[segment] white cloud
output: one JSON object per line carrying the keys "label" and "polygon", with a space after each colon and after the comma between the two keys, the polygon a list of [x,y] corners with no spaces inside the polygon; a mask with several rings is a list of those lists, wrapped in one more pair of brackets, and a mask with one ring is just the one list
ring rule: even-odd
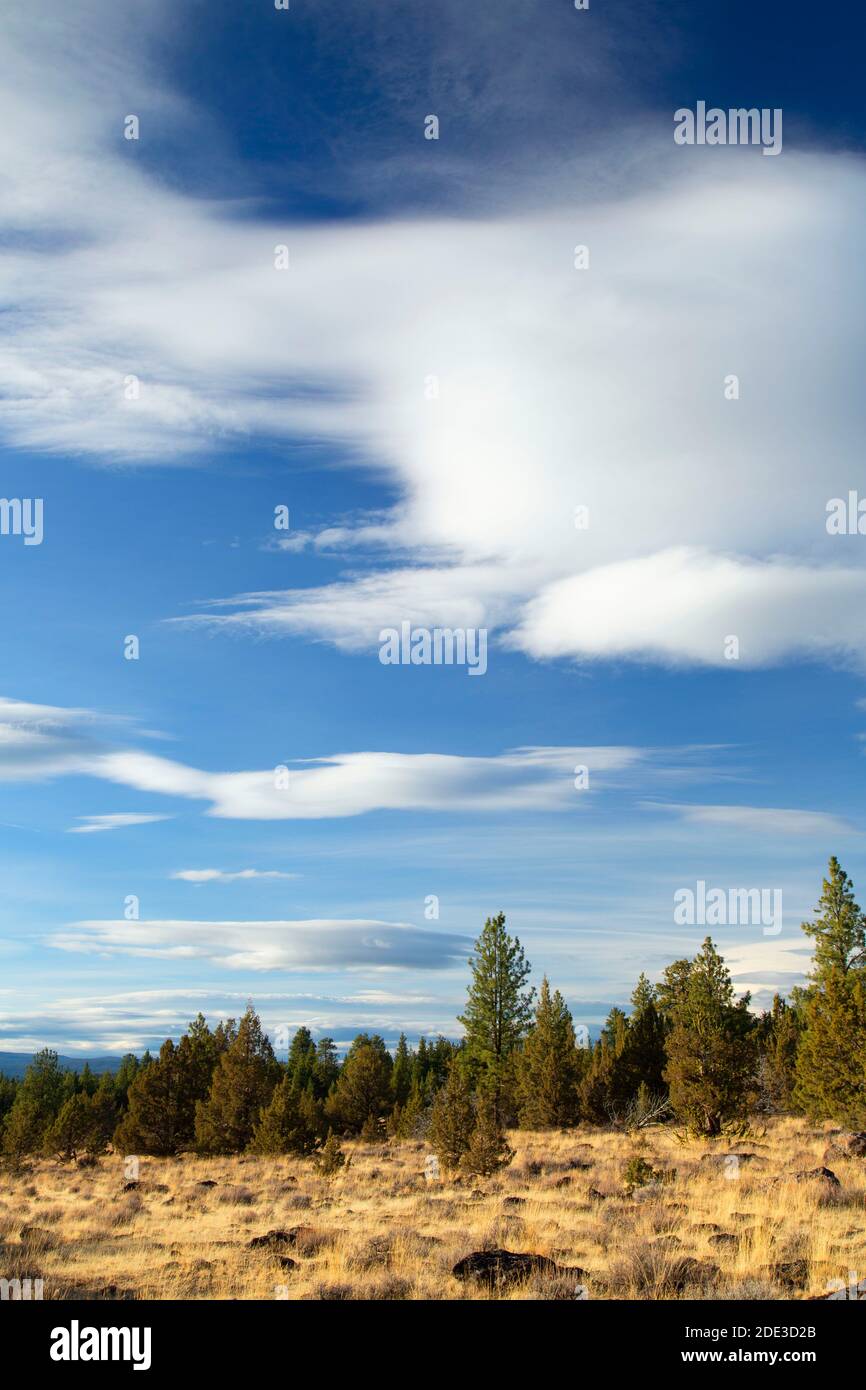
{"label": "white cloud", "polygon": [[[587,573],[554,582],[526,606],[514,643],[536,657],[568,656],[590,658],[634,656],[666,662],[688,662],[725,667],[770,665],[791,654],[807,654],[862,659],[866,654],[866,569],[824,568],[775,560],[760,562],[683,548],[594,568]],[[728,645],[731,637],[737,638],[737,648]]]}
{"label": "white cloud", "polygon": [[265,879],[298,879],[298,874],[273,870],[263,871],[252,869],[246,869],[238,871],[225,871],[217,869],[189,869],[174,872],[170,875],[172,879],[187,881],[197,885],[212,882],[232,882],[240,880]]}
{"label": "white cloud", "polygon": [[[138,151],[108,127],[106,113],[142,107],[150,136],[181,117],[190,131],[204,118],[159,85],[146,57],[155,34],[165,44],[168,6],[155,4],[135,20],[93,1],[41,26],[15,21],[0,47],[0,138],[7,242],[0,362],[5,381],[0,430],[11,444],[107,459],[171,462],[255,434],[340,443],[353,461],[390,480],[400,500],[375,526],[359,518],[358,537],[382,550],[383,569],[323,587],[238,597],[209,613],[209,622],[241,623],[321,638],[348,650],[372,645],[379,627],[410,617],[427,625],[500,626],[530,656],[619,657],[718,664],[721,636],[739,634],[742,665],[768,664],[802,652],[824,659],[866,659],[863,561],[846,539],[825,534],[825,505],[859,479],[865,403],[850,387],[850,363],[863,355],[864,324],[858,310],[866,171],[856,158],[789,150],[776,162],[743,148],[703,161],[673,146],[668,129],[651,138],[622,126],[556,185],[528,212],[515,201],[489,214],[313,223],[237,215],[238,205],[188,197],[149,175]],[[626,197],[610,177],[626,145],[631,186]],[[274,270],[274,245],[289,244],[291,269]],[[351,544],[354,527],[342,521],[322,534]],[[590,247],[590,269],[572,268],[577,243]],[[140,399],[123,398],[128,373],[141,379]],[[724,399],[724,378],[738,375],[740,399]],[[589,529],[573,527],[577,505],[589,507]],[[389,569],[395,554],[412,554],[416,565]]]}
{"label": "white cloud", "polygon": [[[525,747],[488,757],[378,751],[342,753],[262,770],[212,773],[136,749],[113,750],[102,745],[91,730],[97,716],[65,711],[6,700],[0,706],[0,751],[6,734],[11,735],[15,756],[0,765],[7,780],[75,774],[89,776],[147,793],[207,801],[209,815],[222,818],[273,820],[312,819],[353,816],[377,810],[464,811],[554,810],[581,803],[573,784],[576,766],[588,766],[592,788],[651,759],[650,751],[626,746]],[[79,830],[110,829],[141,818],[136,812],[113,816],[92,816]],[[41,732],[46,718],[63,731],[62,738]]]}
{"label": "white cloud", "polygon": [[747,942],[725,941],[721,948],[738,995],[750,990],[753,996],[752,1007],[756,1009],[768,1008],[775,992],[786,997],[794,986],[803,986],[811,966],[812,945],[796,926],[793,934]]}
{"label": "white cloud", "polygon": [[183,961],[203,961],[232,970],[346,970],[445,969],[464,958],[471,946],[469,938],[405,924],[366,920],[315,919],[292,921],[121,921],[81,921],[49,935],[47,944],[65,952]]}
{"label": "white cloud", "polygon": [[675,813],[688,822],[700,825],[710,825],[750,833],[763,833],[782,836],[803,835],[821,837],[829,835],[849,835],[856,832],[843,818],[827,812],[809,810],[783,809],[737,805],[714,805],[643,802],[648,809]]}
{"label": "white cloud", "polygon": [[147,813],[111,813],[107,814],[81,816],[77,818],[86,823],[68,828],[68,833],[87,833],[109,831],[120,829],[135,825],[167,820],[172,817],[163,814]]}

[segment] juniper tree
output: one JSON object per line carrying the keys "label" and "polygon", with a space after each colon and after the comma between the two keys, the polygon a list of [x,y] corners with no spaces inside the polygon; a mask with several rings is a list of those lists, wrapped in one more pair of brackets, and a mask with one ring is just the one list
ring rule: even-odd
{"label": "juniper tree", "polygon": [[49,1154],[58,1154],[67,1159],[74,1159],[82,1153],[98,1154],[104,1151],[111,1134],[114,1112],[113,1099],[103,1090],[92,1093],[78,1092],[67,1100],[48,1129],[43,1144],[44,1151]]}
{"label": "juniper tree", "polygon": [[454,1063],[445,1084],[439,1089],[433,1102],[429,1130],[429,1139],[443,1169],[451,1171],[457,1169],[464,1153],[468,1150],[475,1125],[475,1114],[470,1087],[465,1068],[459,1063]]}
{"label": "juniper tree", "polygon": [[866,989],[861,971],[845,973],[834,968],[810,994],[806,1006],[806,1025],[797,1054],[794,1102],[814,1121],[829,1119],[854,1129],[866,1128]]}
{"label": "juniper tree", "polygon": [[262,1109],[249,1147],[252,1152],[262,1154],[288,1154],[307,1155],[315,1150],[321,1133],[322,1121],[321,1112],[310,1088],[300,1089],[288,1073],[277,1086],[268,1105]]}
{"label": "juniper tree", "polygon": [[651,1094],[657,1096],[665,1091],[664,1072],[667,1060],[665,1044],[666,1029],[655,999],[655,992],[646,975],[642,973],[631,997],[632,1011],[629,1017],[615,1068],[615,1089],[619,1098],[628,1105],[636,1096],[642,1083]]}
{"label": "juniper tree", "polygon": [[615,1083],[616,1055],[607,1038],[602,1035],[592,1050],[579,1087],[579,1113],[581,1118],[597,1125],[608,1122],[611,1108],[615,1102]]}
{"label": "juniper tree", "polygon": [[491,1098],[483,1097],[478,1100],[474,1121],[467,1148],[460,1158],[460,1170],[470,1176],[487,1177],[510,1163],[515,1155],[509,1144],[497,1117]]}
{"label": "juniper tree", "polygon": [[517,1059],[517,1094],[520,1123],[527,1128],[559,1127],[572,1124],[577,1119],[579,1063],[572,1017],[559,991],[552,993],[546,975],[542,982],[533,1022]]}
{"label": "juniper tree", "polygon": [[758,1078],[762,1107],[771,1112],[788,1112],[794,1105],[797,1055],[805,1024],[805,1013],[776,994],[773,999],[771,1009],[763,1014],[756,1029],[758,1052]]}
{"label": "juniper tree", "polygon": [[383,1039],[378,1035],[359,1034],[352,1043],[336,1083],[326,1102],[325,1111],[327,1118],[342,1130],[359,1133],[369,1121],[376,1123],[390,1108],[390,1082],[393,1063]]}
{"label": "juniper tree", "polygon": [[163,1044],[157,1059],[137,1073],[129,1088],[127,1109],[115,1132],[113,1144],[123,1152],[169,1156],[178,1152],[189,1144],[191,1139],[190,1110],[185,1085],[185,1079],[178,1049],[170,1039]]}
{"label": "juniper tree", "polygon": [[668,1042],[668,1062],[665,1074],[673,1110],[693,1131],[709,1136],[719,1135],[727,1121],[745,1115],[754,1098],[755,1053],[752,1021],[748,1013],[749,995],[734,1003],[730,973],[708,936],[691,964],[683,986],[671,1009],[672,1028]]}
{"label": "juniper tree", "polygon": [[465,1030],[465,1047],[468,1060],[479,1076],[479,1083],[491,1096],[498,1116],[502,1109],[503,1094],[512,1055],[524,1037],[531,1021],[534,991],[526,985],[531,969],[518,938],[512,938],[506,931],[504,912],[486,920],[483,931],[475,943],[474,956],[470,959],[471,979],[465,1013],[459,1019]]}
{"label": "juniper tree", "polygon": [[17,1089],[14,1100],[6,1119],[5,1135],[9,1136],[10,1152],[20,1153],[34,1152],[40,1149],[48,1129],[68,1097],[70,1081],[74,1084],[74,1076],[61,1070],[56,1050],[44,1049],[35,1054],[33,1062],[27,1067],[24,1078]]}
{"label": "juniper tree", "polygon": [[280,1076],[280,1070],[268,1038],[263,1032],[260,1020],[250,1004],[239,1024],[236,1037],[221,1055],[214,1071],[210,1093],[206,1101],[197,1103],[195,1126],[196,1143],[201,1152],[226,1154],[244,1150],[251,1140],[261,1109],[268,1104]]}

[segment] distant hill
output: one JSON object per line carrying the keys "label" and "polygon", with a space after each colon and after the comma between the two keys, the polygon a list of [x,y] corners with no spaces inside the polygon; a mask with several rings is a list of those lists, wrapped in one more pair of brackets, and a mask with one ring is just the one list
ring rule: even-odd
{"label": "distant hill", "polygon": [[[80,1071],[87,1062],[95,1074],[117,1070],[122,1060],[120,1056],[86,1057],[74,1057],[59,1055],[59,1061],[61,1068]],[[23,1078],[26,1070],[33,1060],[33,1053],[0,1052],[0,1074],[14,1078]]]}

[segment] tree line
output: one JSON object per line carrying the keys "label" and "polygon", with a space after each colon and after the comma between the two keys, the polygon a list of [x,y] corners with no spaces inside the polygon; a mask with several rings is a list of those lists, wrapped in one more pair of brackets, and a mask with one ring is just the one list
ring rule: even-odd
{"label": "tree line", "polygon": [[332,1038],[315,1039],[303,1026],[293,1035],[286,1062],[279,1061],[251,1003],[240,1020],[228,1019],[211,1029],[200,1013],[177,1042],[166,1040],[157,1056],[125,1057],[116,1073],[64,1072],[50,1049],[38,1053],[21,1083],[0,1076],[0,1118],[3,1154],[13,1163],[26,1154],[45,1153],[72,1159],[97,1156],[111,1147],[125,1154],[306,1154],[332,1172],[342,1161],[338,1137],[427,1137],[444,1167],[486,1174],[510,1159],[506,1128],[568,1128],[582,1122],[635,1128],[669,1120],[707,1138],[722,1134],[755,1113],[792,1112],[866,1128],[866,923],[845,870],[832,858],[813,919],[802,928],[815,944],[809,981],[759,1015],[746,994],[736,999],[728,968],[709,936],[695,956],[672,961],[655,985],[641,974],[627,1010],[613,1008],[594,1046],[580,1046],[566,1001],[544,977],[537,994],[529,982],[530,966],[519,940],[508,934],[504,913],[488,919],[474,947],[461,1041],[421,1039],[415,1048],[402,1035],[393,1055],[380,1035],[360,1033],[341,1060]]}

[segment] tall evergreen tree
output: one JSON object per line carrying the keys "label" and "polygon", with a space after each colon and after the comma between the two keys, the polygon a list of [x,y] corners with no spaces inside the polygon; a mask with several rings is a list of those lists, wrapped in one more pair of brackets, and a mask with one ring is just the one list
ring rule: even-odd
{"label": "tall evergreen tree", "polygon": [[866,971],[866,919],[854,898],[853,884],[834,855],[829,861],[828,876],[824,880],[814,922],[801,924],[803,931],[814,940],[813,979],[819,982],[835,971],[845,976],[851,971]]}
{"label": "tall evergreen tree", "polygon": [[662,1015],[656,1004],[655,992],[646,975],[641,974],[631,997],[632,1010],[616,1064],[616,1092],[622,1103],[629,1103],[636,1095],[643,1084],[651,1094],[658,1095],[665,1091],[664,1072],[667,1060],[665,1043],[666,1029]]}
{"label": "tall evergreen tree", "polygon": [[369,1123],[373,1125],[386,1114],[390,1107],[392,1059],[380,1035],[359,1034],[352,1043],[336,1083],[326,1102],[325,1109],[327,1118],[343,1130],[358,1133]]}
{"label": "tall evergreen tree", "polygon": [[866,952],[863,939],[866,922],[854,898],[853,884],[834,856],[829,861],[828,877],[824,879],[814,922],[802,924],[804,932],[815,942],[810,986],[805,993],[805,1031],[798,1050],[794,1094],[795,1104],[814,1119],[831,1119],[851,1125],[866,1124],[866,1015],[863,1008],[866,994]]}
{"label": "tall evergreen tree", "polygon": [[503,1108],[503,1092],[507,1082],[512,1055],[523,1039],[531,1022],[534,991],[526,985],[531,969],[518,938],[512,938],[506,931],[504,912],[486,920],[482,933],[475,943],[475,955],[470,959],[471,979],[465,1013],[458,1019],[464,1026],[467,1061],[478,1071],[480,1084],[490,1093],[499,1119]]}
{"label": "tall evergreen tree", "polygon": [[253,1008],[250,1004],[239,1023],[235,1038],[220,1056],[214,1072],[209,1097],[196,1106],[195,1134],[197,1147],[204,1153],[230,1153],[243,1151],[250,1142],[262,1108],[268,1105],[281,1072],[270,1043]]}
{"label": "tall evergreen tree", "polygon": [[520,1124],[529,1129],[566,1126],[576,1122],[578,1110],[578,1095],[579,1063],[572,1017],[559,991],[552,993],[546,975],[542,983],[534,1019],[517,1061],[517,1089]]}
{"label": "tall evergreen tree", "polygon": [[810,994],[806,1007],[806,1026],[797,1053],[794,1101],[813,1121],[828,1119],[855,1129],[866,1128],[866,984],[860,971],[846,973],[832,967]]}
{"label": "tall evergreen tree", "polygon": [[391,1074],[391,1086],[393,1098],[396,1105],[402,1108],[406,1103],[410,1092],[412,1081],[412,1058],[405,1034],[401,1032],[395,1053],[393,1068]]}
{"label": "tall evergreen tree", "polygon": [[301,1092],[309,1087],[315,1090],[316,1063],[316,1044],[309,1029],[302,1025],[296,1031],[290,1044],[287,1062],[287,1072],[291,1085]]}
{"label": "tall evergreen tree", "polygon": [[61,1069],[56,1051],[44,1049],[36,1053],[16,1091],[14,1101],[6,1118],[4,1147],[8,1152],[17,1154],[35,1152],[41,1149],[47,1132],[65,1101],[74,1091],[74,1075]]}
{"label": "tall evergreen tree", "polygon": [[463,1157],[469,1148],[476,1122],[472,1096],[466,1069],[457,1062],[452,1067],[445,1084],[437,1092],[432,1108],[429,1131],[429,1140],[442,1168],[449,1172],[458,1168]]}
{"label": "tall evergreen tree", "polygon": [[748,1012],[749,995],[734,1003],[730,973],[708,936],[691,964],[683,989],[672,1009],[672,1029],[668,1042],[668,1062],[666,1074],[673,1111],[695,1131],[711,1137],[720,1134],[726,1121],[746,1115],[754,1097],[755,1048],[752,1034],[753,1024]]}
{"label": "tall evergreen tree", "polygon": [[322,1117],[320,1108],[314,1097],[310,1086],[301,1089],[287,1073],[277,1086],[268,1105],[261,1110],[250,1146],[251,1151],[260,1154],[287,1154],[308,1155],[315,1150],[322,1131]]}
{"label": "tall evergreen tree", "polygon": [[317,1042],[314,1075],[314,1093],[317,1100],[324,1101],[338,1078],[340,1067],[336,1046],[333,1039],[329,1037],[324,1037]]}
{"label": "tall evergreen tree", "polygon": [[127,1109],[117,1128],[114,1138],[114,1147],[127,1154],[149,1154],[157,1156],[170,1156],[187,1147],[191,1140],[191,1114],[185,1076],[179,1049],[170,1039],[165,1041],[156,1060],[138,1071],[129,1087]]}
{"label": "tall evergreen tree", "polygon": [[770,1112],[783,1113],[793,1109],[797,1054],[805,1024],[804,1012],[788,1003],[776,993],[773,999],[771,1009],[763,1014],[756,1029],[758,1052],[758,1082],[762,1107]]}

